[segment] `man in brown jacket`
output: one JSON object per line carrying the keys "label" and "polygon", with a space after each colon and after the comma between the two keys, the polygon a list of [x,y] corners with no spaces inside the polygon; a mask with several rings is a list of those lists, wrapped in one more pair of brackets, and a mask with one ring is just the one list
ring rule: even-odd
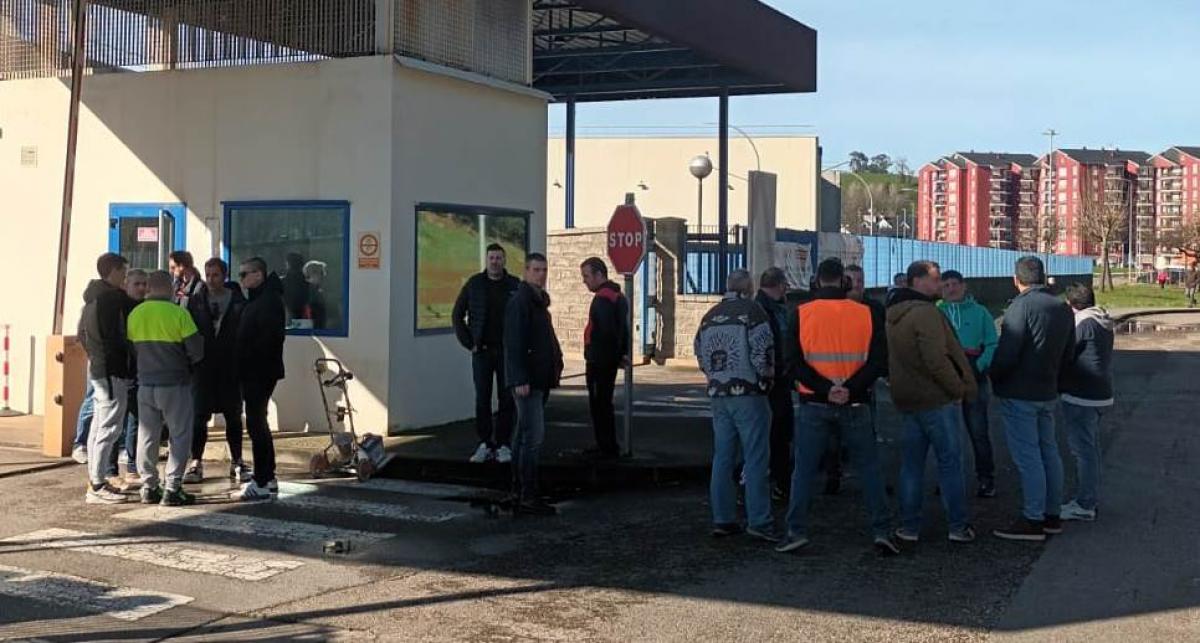
{"label": "man in brown jacket", "polygon": [[968,522],[962,456],[961,401],[976,397],[977,387],[972,370],[951,327],[934,303],[940,288],[940,267],[933,261],[916,261],[909,266],[906,275],[908,287],[895,291],[887,311],[887,335],[889,350],[889,376],[893,403],[902,414],[900,486],[901,526],[895,534],[899,540],[912,543],[920,539],[922,492],[927,452],[932,445],[936,456],[941,497],[949,526],[949,539],[953,542],[969,542],[975,539],[975,531]]}

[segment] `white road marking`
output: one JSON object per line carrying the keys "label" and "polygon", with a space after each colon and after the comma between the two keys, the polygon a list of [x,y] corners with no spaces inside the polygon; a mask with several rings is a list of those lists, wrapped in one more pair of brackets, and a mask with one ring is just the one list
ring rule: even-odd
{"label": "white road marking", "polygon": [[[150,507],[113,515],[117,518],[125,520],[159,523],[211,530],[259,538],[270,538],[301,543],[318,544],[332,540],[347,540],[354,543],[356,549],[391,537],[395,534],[338,528],[330,526],[223,512],[195,507]],[[210,507],[223,507],[228,505],[210,505]]]}
{"label": "white road marking", "polygon": [[374,502],[318,495],[320,489],[317,485],[286,482],[281,482],[279,495],[277,501],[285,506],[324,511],[344,513],[410,522],[439,523],[448,521],[463,515],[462,513],[443,511],[432,513],[421,513],[401,504]]}
{"label": "white road marking", "polygon": [[126,587],[119,587],[80,577],[45,571],[40,571],[0,565],[0,594],[66,606],[127,621],[135,621],[192,602],[192,597]]}
{"label": "white road marking", "polygon": [[5,553],[5,545],[17,548],[59,549],[82,552],[185,571],[209,574],[247,581],[260,581],[303,566],[303,561],[265,559],[237,554],[208,551],[187,547],[168,541],[155,542],[154,538],[110,536],[65,529],[48,529],[0,540],[0,554]]}
{"label": "white road marking", "polygon": [[387,492],[406,495],[421,496],[439,499],[444,498],[484,498],[505,494],[496,490],[470,486],[439,483],[420,482],[396,479],[378,478],[362,482],[349,478],[329,478],[325,479],[305,480],[296,483],[318,486],[333,486]]}

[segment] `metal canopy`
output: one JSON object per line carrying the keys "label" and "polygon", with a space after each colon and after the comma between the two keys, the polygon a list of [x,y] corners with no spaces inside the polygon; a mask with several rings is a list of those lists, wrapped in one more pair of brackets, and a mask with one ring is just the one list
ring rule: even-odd
{"label": "metal canopy", "polygon": [[805,92],[816,91],[816,31],[755,0],[533,0],[533,86],[561,100],[571,98],[580,102],[654,98]]}

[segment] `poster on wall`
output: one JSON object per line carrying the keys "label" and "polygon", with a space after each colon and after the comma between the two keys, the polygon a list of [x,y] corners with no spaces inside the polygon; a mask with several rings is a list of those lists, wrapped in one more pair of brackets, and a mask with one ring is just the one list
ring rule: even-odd
{"label": "poster on wall", "polygon": [[862,238],[855,235],[836,233],[823,233],[818,234],[818,245],[822,258],[835,257],[841,259],[844,265],[855,265],[862,266],[864,262],[864,246]]}
{"label": "poster on wall", "polygon": [[357,242],[357,263],[358,269],[380,270],[381,266],[380,251],[381,253],[381,237],[379,232],[370,231],[372,232],[359,232]]}
{"label": "poster on wall", "polygon": [[804,243],[776,242],[774,246],[774,255],[775,265],[783,269],[788,278],[789,289],[807,291],[813,274],[811,254],[811,244]]}

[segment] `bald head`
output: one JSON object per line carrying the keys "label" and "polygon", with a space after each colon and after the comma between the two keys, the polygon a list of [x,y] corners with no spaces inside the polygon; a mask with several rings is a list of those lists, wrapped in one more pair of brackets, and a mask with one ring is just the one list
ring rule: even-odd
{"label": "bald head", "polygon": [[174,293],[173,277],[167,272],[159,270],[150,273],[147,281],[148,291],[147,298],[154,299],[170,300]]}

